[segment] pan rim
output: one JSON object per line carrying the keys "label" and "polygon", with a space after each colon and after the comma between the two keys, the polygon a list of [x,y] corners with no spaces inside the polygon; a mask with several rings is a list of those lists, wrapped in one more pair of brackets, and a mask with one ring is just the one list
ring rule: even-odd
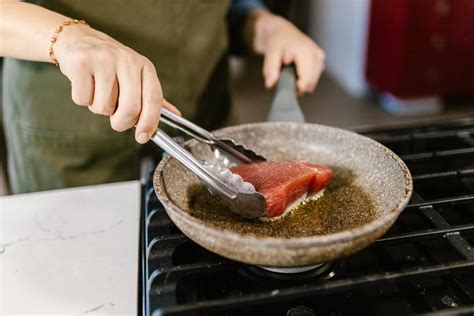
{"label": "pan rim", "polygon": [[[154,183],[160,183],[154,186],[155,191],[160,201],[166,206],[165,210],[169,213],[172,209],[173,215],[178,217],[194,228],[202,231],[206,234],[219,240],[226,240],[232,242],[240,242],[244,241],[249,244],[260,247],[267,246],[274,248],[304,248],[331,244],[344,243],[362,238],[373,233],[394,221],[407,205],[411,197],[413,190],[413,182],[411,174],[407,166],[393,151],[369,137],[344,129],[320,124],[306,123],[282,122],[265,122],[261,123],[251,123],[227,127],[214,132],[220,134],[237,129],[248,128],[265,125],[278,125],[287,127],[308,126],[315,128],[331,129],[336,132],[363,139],[373,144],[385,152],[398,166],[404,175],[405,185],[405,191],[395,207],[370,222],[351,230],[347,230],[329,234],[303,237],[284,238],[274,237],[257,237],[250,234],[240,234],[227,230],[214,227],[182,210],[171,201],[168,197],[162,174],[164,168],[172,158],[168,157],[162,160],[156,168],[154,176]],[[194,144],[197,140],[189,140],[184,144],[189,145]]]}

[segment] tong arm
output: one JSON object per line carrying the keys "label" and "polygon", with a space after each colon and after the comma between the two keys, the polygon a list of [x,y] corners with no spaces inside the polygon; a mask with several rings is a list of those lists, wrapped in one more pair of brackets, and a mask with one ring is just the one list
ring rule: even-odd
{"label": "tong arm", "polygon": [[209,145],[214,148],[219,148],[244,163],[251,163],[255,160],[260,161],[266,160],[264,158],[256,155],[254,152],[251,158],[244,153],[247,152],[246,148],[241,148],[240,151],[235,148],[235,144],[231,146],[225,142],[217,138],[210,132],[206,130],[186,119],[162,107],[161,112],[161,119],[160,121],[171,127],[175,128],[185,133],[203,143]]}
{"label": "tong arm", "polygon": [[161,108],[161,117],[160,121],[171,127],[175,128],[199,140],[200,141],[210,145],[216,140],[213,134],[204,129],[190,121],[180,116],[165,108]]}
{"label": "tong arm", "polygon": [[[252,185],[244,182],[242,178],[238,177],[243,185],[251,185],[250,192],[248,186],[245,190],[241,187],[235,190],[232,186],[233,184],[228,184],[230,170],[225,170],[220,179],[213,171],[212,166],[207,166],[201,161],[196,158],[188,151],[178,144],[162,130],[157,130],[154,134],[151,139],[171,156],[178,161],[195,174],[211,189],[211,191],[219,196],[231,207],[232,211],[246,218],[257,218],[263,216],[265,212],[265,199],[263,195],[255,191]],[[231,175],[232,181],[235,181],[234,175]]]}
{"label": "tong arm", "polygon": [[154,134],[151,139],[171,156],[181,163],[213,188],[217,192],[230,199],[235,199],[237,196],[236,192],[229,188],[224,184],[214,175],[205,168],[199,160],[194,157],[191,153],[176,143],[171,137],[161,130],[157,130]]}

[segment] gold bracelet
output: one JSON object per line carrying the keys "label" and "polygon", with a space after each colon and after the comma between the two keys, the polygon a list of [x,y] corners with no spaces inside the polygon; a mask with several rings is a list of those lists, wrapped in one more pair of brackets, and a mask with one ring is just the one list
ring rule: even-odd
{"label": "gold bracelet", "polygon": [[62,32],[64,27],[67,26],[77,24],[88,25],[88,23],[83,20],[80,20],[74,19],[72,20],[67,20],[65,21],[55,29],[55,31],[52,37],[51,38],[49,48],[49,55],[54,65],[59,66],[59,63],[55,56],[53,48],[53,46],[57,40],[58,35]]}

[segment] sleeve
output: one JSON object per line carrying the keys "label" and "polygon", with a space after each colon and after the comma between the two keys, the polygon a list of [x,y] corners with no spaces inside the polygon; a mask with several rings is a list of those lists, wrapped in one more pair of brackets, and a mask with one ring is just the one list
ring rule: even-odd
{"label": "sleeve", "polygon": [[242,36],[242,29],[244,25],[246,19],[252,10],[263,8],[266,8],[261,0],[232,0],[232,2],[228,13],[228,17],[227,21],[228,25],[228,29],[230,40],[230,52],[235,55],[242,55],[246,53],[246,48]]}

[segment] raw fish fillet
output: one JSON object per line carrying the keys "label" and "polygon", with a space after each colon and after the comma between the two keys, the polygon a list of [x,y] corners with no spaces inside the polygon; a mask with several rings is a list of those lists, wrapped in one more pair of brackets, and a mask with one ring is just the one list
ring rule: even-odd
{"label": "raw fish fillet", "polygon": [[329,168],[319,164],[301,161],[285,161],[281,162],[267,162],[239,165],[230,169],[234,173],[239,174],[245,181],[254,185],[256,191],[264,195],[266,202],[266,212],[265,216],[268,218],[274,218],[282,215],[293,207],[293,204],[307,195],[309,197],[316,196],[318,192],[322,191],[332,179],[333,172]]}

